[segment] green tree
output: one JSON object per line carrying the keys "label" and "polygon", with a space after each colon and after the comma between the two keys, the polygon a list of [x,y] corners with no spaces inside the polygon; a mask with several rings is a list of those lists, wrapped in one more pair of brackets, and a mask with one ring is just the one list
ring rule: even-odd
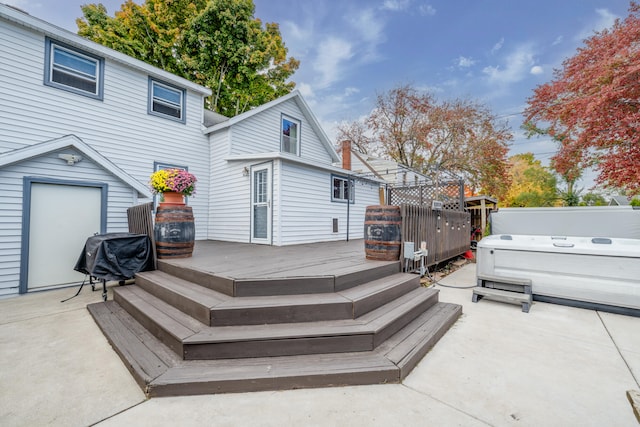
{"label": "green tree", "polygon": [[536,160],[533,153],[525,153],[512,156],[508,159],[511,165],[509,172],[511,176],[511,185],[503,201],[499,205],[510,207],[533,207],[554,206],[558,198],[556,186],[557,182],[556,178],[553,173],[549,168],[542,166],[540,160]]}
{"label": "green tree", "polygon": [[606,206],[607,202],[603,196],[596,193],[590,192],[583,195],[581,200],[579,204],[581,206]]}
{"label": "green tree", "polygon": [[175,74],[211,88],[213,94],[206,102],[206,107],[228,116],[233,116],[290,92],[295,87],[295,83],[286,81],[298,68],[300,62],[288,56],[277,23],[268,23],[263,26],[261,21],[254,17],[255,7],[252,0],[146,0],[140,4],[127,0],[113,18],[108,15],[105,7],[101,4],[89,4],[82,7],[83,17],[76,20],[80,35]]}

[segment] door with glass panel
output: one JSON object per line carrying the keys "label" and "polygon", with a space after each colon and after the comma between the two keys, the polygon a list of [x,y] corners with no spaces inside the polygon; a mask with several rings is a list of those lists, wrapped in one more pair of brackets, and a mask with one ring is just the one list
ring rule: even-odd
{"label": "door with glass panel", "polygon": [[272,187],[271,183],[272,177],[272,167],[270,163],[268,164],[259,165],[251,167],[251,174],[252,178],[251,187],[252,198],[251,209],[251,243],[272,244],[272,234],[271,230],[272,222]]}

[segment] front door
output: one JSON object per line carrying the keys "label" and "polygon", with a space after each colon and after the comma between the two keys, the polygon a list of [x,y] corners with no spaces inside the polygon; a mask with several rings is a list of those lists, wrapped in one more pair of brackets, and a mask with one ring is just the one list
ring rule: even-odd
{"label": "front door", "polygon": [[251,212],[251,243],[272,244],[272,232],[271,228],[272,224],[272,165],[269,163],[251,167],[251,191],[252,195]]}

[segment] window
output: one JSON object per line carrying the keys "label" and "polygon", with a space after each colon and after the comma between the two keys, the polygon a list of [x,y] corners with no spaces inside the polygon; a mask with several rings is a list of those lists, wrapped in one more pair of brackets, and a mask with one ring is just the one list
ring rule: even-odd
{"label": "window", "polygon": [[[187,166],[171,164],[162,162],[154,161],[154,167],[153,171],[156,172],[160,170],[167,169],[180,169],[188,171],[189,169]],[[153,200],[154,202],[154,212],[155,212],[160,201],[160,195],[154,194]],[[189,204],[188,203],[189,198],[185,196],[185,203]]]}
{"label": "window", "polygon": [[175,120],[185,122],[184,114],[185,92],[183,89],[177,88],[171,85],[154,80],[149,78],[149,114],[156,115]]}
{"label": "window", "polygon": [[348,199],[350,203],[354,203],[354,181],[349,179],[345,177],[337,176],[332,176],[332,201],[339,201],[346,202]]}
{"label": "window", "polygon": [[47,38],[45,48],[45,77],[44,81],[46,85],[102,100],[103,96],[103,85],[104,59],[98,57],[93,55],[70,47]]}
{"label": "window", "polygon": [[299,155],[300,145],[300,125],[299,121],[283,116],[282,119],[281,151],[297,155]]}

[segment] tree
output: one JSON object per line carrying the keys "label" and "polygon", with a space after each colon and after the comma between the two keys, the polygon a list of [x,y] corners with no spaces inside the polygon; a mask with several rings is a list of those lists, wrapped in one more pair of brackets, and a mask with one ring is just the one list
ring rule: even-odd
{"label": "tree", "polygon": [[581,206],[606,206],[607,202],[603,196],[596,193],[590,192],[582,195],[582,201],[578,204]]}
{"label": "tree", "polygon": [[536,88],[525,111],[525,122],[531,126],[545,128],[545,132],[561,142],[560,149],[553,159],[556,168],[562,174],[575,166],[577,160],[581,166],[595,166],[599,173],[596,181],[609,187],[623,188],[634,194],[640,194],[640,134],[638,119],[640,103],[640,50],[637,45],[640,38],[640,5],[632,1],[629,10],[630,14],[624,21],[616,20],[612,28],[598,32],[584,41],[585,46],[579,49],[575,56],[565,61],[561,70],[556,70],[552,81]]}
{"label": "tree", "polygon": [[80,35],[212,89],[213,95],[205,101],[207,107],[224,115],[233,116],[290,92],[296,83],[286,81],[298,69],[299,61],[289,57],[277,24],[269,23],[263,26],[261,21],[253,17],[255,8],[252,0],[146,0],[141,5],[127,0],[114,17],[110,17],[103,5],[90,4],[82,7],[83,17],[76,20]]}
{"label": "tree", "polygon": [[398,162],[425,174],[435,175],[444,170],[463,177],[469,187],[474,191],[482,189],[485,194],[500,197],[504,194],[508,186],[507,159],[508,143],[513,137],[510,130],[505,124],[499,125],[488,109],[482,105],[468,100],[437,101],[431,94],[420,92],[410,86],[406,85],[396,87],[388,92],[377,96],[376,105],[364,122],[372,136],[373,141],[368,146],[375,145],[378,152]]}
{"label": "tree", "polygon": [[367,135],[368,129],[366,125],[360,120],[356,120],[351,122],[344,121],[338,125],[336,138],[338,143],[342,141],[347,140],[351,142],[353,148],[363,154],[368,154],[372,148],[372,138]]}
{"label": "tree", "polygon": [[505,198],[499,204],[503,206],[514,207],[532,207],[553,206],[557,200],[556,179],[553,173],[546,167],[542,166],[541,162],[535,159],[533,152],[513,155],[509,159],[510,165],[511,185]]}

